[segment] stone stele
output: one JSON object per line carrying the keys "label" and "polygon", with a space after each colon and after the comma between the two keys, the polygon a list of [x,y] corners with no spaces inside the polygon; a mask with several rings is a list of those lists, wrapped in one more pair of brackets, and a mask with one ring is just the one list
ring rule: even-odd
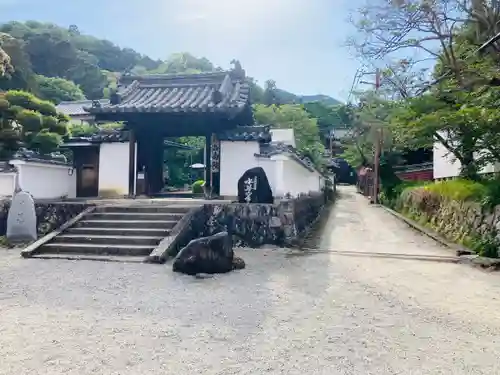
{"label": "stone stele", "polygon": [[14,195],[8,214],[7,221],[7,228],[6,235],[9,242],[25,242],[37,240],[37,221],[34,201],[31,195],[23,190]]}

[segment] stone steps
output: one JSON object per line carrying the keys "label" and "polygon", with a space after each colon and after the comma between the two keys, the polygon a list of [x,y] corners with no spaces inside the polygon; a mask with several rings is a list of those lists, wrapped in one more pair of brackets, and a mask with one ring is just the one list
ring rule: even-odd
{"label": "stone steps", "polygon": [[148,212],[98,212],[86,216],[91,220],[144,220],[167,221],[176,221],[180,220],[183,216],[183,214],[179,213]]}
{"label": "stone steps", "polygon": [[114,228],[118,227],[127,228],[141,228],[172,229],[178,221],[154,220],[125,220],[101,219],[97,220],[84,218],[85,219],[77,223],[77,227],[91,227]]}
{"label": "stone steps", "polygon": [[165,237],[169,235],[171,230],[194,205],[175,206],[155,205],[136,205],[132,204],[124,206],[99,206],[92,212],[85,215],[71,227],[41,246],[36,253],[35,257],[42,258],[69,259],[109,260],[122,257],[126,259],[134,258],[141,261],[151,253]]}
{"label": "stone steps", "polygon": [[138,236],[118,235],[74,234],[70,233],[68,234],[64,234],[57,236],[52,243],[71,243],[88,244],[103,244],[138,245],[153,246],[159,243],[164,237],[146,236]]}
{"label": "stone steps", "polygon": [[169,235],[170,231],[169,229],[159,228],[118,228],[96,227],[74,227],[67,230],[64,234],[89,235],[105,235],[128,236],[144,236],[165,237]]}
{"label": "stone steps", "polygon": [[116,255],[139,256],[148,256],[155,247],[156,246],[140,245],[133,245],[127,244],[123,245],[111,244],[106,244],[98,243],[100,244],[78,243],[79,242],[71,243],[58,243],[52,242],[43,246],[47,253],[66,254],[81,254],[104,255]]}
{"label": "stone steps", "polygon": [[144,258],[136,256],[116,255],[94,255],[90,254],[86,255],[85,254],[59,253],[44,253],[42,254],[34,255],[33,258],[43,259],[66,260],[80,260],[95,261],[110,262],[133,263],[144,263]]}

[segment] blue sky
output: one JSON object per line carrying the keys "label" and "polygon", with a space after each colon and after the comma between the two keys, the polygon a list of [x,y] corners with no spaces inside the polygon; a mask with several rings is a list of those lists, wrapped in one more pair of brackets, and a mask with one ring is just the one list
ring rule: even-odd
{"label": "blue sky", "polygon": [[358,0],[123,0],[0,0],[0,22],[33,20],[54,22],[62,26],[77,25],[81,32],[108,39],[121,46],[130,47],[151,57],[165,59],[173,52],[189,52],[199,57],[204,56],[216,64],[226,68],[234,57],[240,60],[247,73],[262,82],[269,78],[276,80],[278,87],[300,94],[326,94],[342,100],[346,100],[358,64],[343,45],[352,30],[346,19]]}

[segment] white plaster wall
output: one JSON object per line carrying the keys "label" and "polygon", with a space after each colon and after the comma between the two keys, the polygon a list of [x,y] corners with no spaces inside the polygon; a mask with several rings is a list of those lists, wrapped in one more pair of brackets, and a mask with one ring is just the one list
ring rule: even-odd
{"label": "white plaster wall", "polygon": [[271,158],[255,157],[254,155],[259,152],[259,146],[257,142],[239,142],[221,141],[221,173],[220,194],[223,196],[228,196],[232,197],[237,196],[237,183],[239,179],[246,170],[255,167],[262,167],[265,171],[274,196],[283,196],[288,192],[294,196],[303,193],[307,193],[311,191],[320,191],[323,183],[323,177],[316,171],[312,172],[297,162],[284,155],[276,155]]}
{"label": "white plaster wall", "polygon": [[246,170],[257,166],[255,154],[259,152],[259,146],[258,142],[241,142],[221,141],[220,154],[220,195],[225,196],[237,196],[237,182],[238,180]]}
{"label": "white plaster wall", "polygon": [[0,173],[0,197],[7,196],[12,196],[14,192],[15,188],[15,173]]}
{"label": "white plaster wall", "polygon": [[458,176],[461,168],[461,164],[458,160],[454,160],[453,155],[443,146],[441,142],[435,142],[433,146],[433,173],[434,179],[438,179]]}
{"label": "white plaster wall", "polygon": [[262,167],[264,170],[268,179],[273,195],[274,196],[280,196],[279,186],[280,182],[279,177],[279,170],[280,162],[273,160],[269,158],[258,157],[254,157],[254,167]]}
{"label": "white plaster wall", "polygon": [[[461,162],[455,158],[453,154],[448,151],[444,145],[440,142],[434,142],[433,149],[433,173],[434,179],[438,179],[455,177],[459,176],[461,169]],[[500,171],[500,165],[489,164],[481,169],[479,173],[492,173]]]}
{"label": "white plaster wall", "polygon": [[287,145],[294,147],[296,147],[295,137],[294,132],[294,130],[290,128],[286,129],[276,129],[276,128],[270,130],[272,142],[281,142]]}
{"label": "white plaster wall", "polygon": [[76,173],[71,166],[15,160],[11,160],[9,163],[16,166],[19,172],[19,182],[22,189],[30,193],[36,199],[52,199],[64,197],[71,198],[76,198]]}
{"label": "white plaster wall", "polygon": [[283,161],[283,174],[284,194],[289,193],[293,196],[296,196],[302,193],[308,193],[314,191],[320,191],[323,184],[323,177],[316,171],[311,171],[296,161],[288,157]]}
{"label": "white plaster wall", "polygon": [[129,143],[120,143],[103,143],[100,145],[99,158],[99,193],[102,191],[112,191],[116,194],[125,196],[129,194]]}

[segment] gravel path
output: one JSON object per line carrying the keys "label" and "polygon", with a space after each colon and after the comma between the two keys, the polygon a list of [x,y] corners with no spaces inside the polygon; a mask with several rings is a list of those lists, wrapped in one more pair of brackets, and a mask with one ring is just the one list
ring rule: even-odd
{"label": "gravel path", "polygon": [[[364,256],[343,256],[333,253],[288,257],[280,250],[239,250],[247,265],[247,269],[208,279],[199,279],[173,274],[167,266],[79,261],[20,259],[18,253],[5,250],[0,251],[0,374],[44,375],[73,374],[207,374],[288,374],[361,374],[500,374],[500,275],[484,273],[464,265]],[[413,231],[379,208],[371,206],[350,188],[340,188],[341,196],[332,214],[321,245],[326,249],[346,251],[400,253],[414,255],[449,255],[448,251]]]}

